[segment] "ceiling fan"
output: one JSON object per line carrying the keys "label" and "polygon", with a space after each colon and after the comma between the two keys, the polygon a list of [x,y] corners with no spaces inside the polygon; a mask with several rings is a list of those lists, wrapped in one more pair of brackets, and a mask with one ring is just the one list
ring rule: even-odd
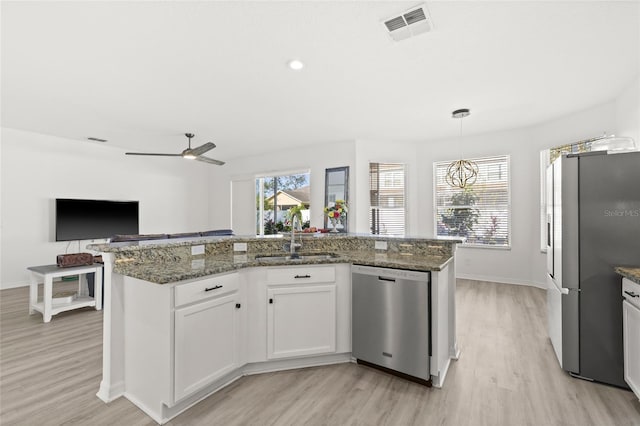
{"label": "ceiling fan", "polygon": [[191,133],[185,133],[185,135],[188,139],[188,148],[182,151],[183,152],[178,154],[158,153],[148,153],[130,152],[126,152],[125,155],[155,156],[181,157],[187,159],[193,159],[204,162],[217,165],[224,165],[225,161],[216,160],[201,155],[217,146],[212,142],[208,142],[200,146],[191,149],[191,140],[195,135]]}

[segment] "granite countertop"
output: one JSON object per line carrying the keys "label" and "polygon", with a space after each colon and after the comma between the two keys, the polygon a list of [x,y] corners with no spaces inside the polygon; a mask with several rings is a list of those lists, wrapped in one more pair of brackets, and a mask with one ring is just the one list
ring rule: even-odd
{"label": "granite countertop", "polygon": [[[88,248],[95,251],[113,253],[152,249],[156,248],[181,247],[191,246],[195,244],[203,244],[220,242],[275,241],[286,241],[290,240],[289,233],[279,234],[259,237],[251,236],[219,236],[199,237],[181,238],[158,240],[127,241],[111,243],[89,244]],[[357,238],[371,240],[412,242],[428,240],[442,242],[463,243],[465,238],[455,237],[436,237],[432,238],[416,237],[404,237],[385,235],[375,235],[355,233],[339,233],[341,234],[319,233],[297,233],[296,238],[324,240],[328,242],[339,242],[348,239]]]}
{"label": "granite countertop", "polygon": [[615,267],[615,272],[632,281],[636,283],[640,284],[640,267]]}
{"label": "granite countertop", "polygon": [[259,260],[255,254],[220,254],[182,259],[170,262],[161,261],[157,262],[144,262],[128,261],[124,259],[117,260],[114,266],[114,272],[159,284],[165,284],[217,274],[252,267],[309,265],[347,263],[363,265],[420,271],[439,271],[454,257],[450,256],[426,255],[406,255],[359,251],[357,252],[336,252],[336,257],[307,260]]}

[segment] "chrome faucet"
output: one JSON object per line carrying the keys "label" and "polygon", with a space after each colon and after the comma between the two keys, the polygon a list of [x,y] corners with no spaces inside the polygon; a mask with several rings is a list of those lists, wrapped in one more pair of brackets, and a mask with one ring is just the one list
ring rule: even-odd
{"label": "chrome faucet", "polygon": [[296,248],[301,247],[303,243],[295,243],[295,238],[296,222],[297,220],[299,224],[299,220],[296,215],[292,215],[291,224],[291,239],[289,244],[290,256],[292,258],[294,258],[298,256],[296,252]]}

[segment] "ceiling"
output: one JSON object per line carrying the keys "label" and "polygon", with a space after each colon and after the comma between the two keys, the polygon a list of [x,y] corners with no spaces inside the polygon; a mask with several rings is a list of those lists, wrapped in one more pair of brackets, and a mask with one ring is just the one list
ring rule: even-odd
{"label": "ceiling", "polygon": [[[397,1],[289,1],[57,2],[1,2],[2,126],[86,141],[87,136],[108,139],[107,144],[134,150],[180,152],[186,145],[185,131],[195,133],[194,146],[211,140],[219,146],[206,155],[223,160],[301,145],[356,140],[399,141],[423,141],[456,136],[460,123],[451,119],[452,110],[465,107],[473,112],[465,121],[465,135],[532,125],[612,100],[640,73],[640,3],[636,1],[508,1],[486,2],[430,1],[426,3],[435,27],[433,31],[399,42],[391,41],[381,21],[421,3]],[[302,71],[291,71],[286,63],[297,57],[306,64]]]}

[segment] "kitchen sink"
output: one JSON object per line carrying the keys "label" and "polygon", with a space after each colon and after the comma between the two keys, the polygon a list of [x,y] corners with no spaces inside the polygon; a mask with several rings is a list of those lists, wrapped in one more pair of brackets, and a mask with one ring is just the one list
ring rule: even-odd
{"label": "kitchen sink", "polygon": [[298,261],[311,261],[337,259],[339,255],[332,253],[309,253],[307,254],[279,255],[266,255],[262,256],[260,255],[255,257],[255,260],[261,262],[275,262]]}

